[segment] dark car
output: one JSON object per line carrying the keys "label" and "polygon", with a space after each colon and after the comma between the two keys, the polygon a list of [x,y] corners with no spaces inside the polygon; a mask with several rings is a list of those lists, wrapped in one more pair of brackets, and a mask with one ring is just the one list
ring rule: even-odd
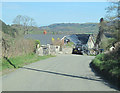
{"label": "dark car", "polygon": [[72,53],[75,54],[81,54],[81,55],[85,54],[89,55],[88,46],[87,48],[86,44],[78,44],[80,43],[76,44],[74,48],[73,49]]}
{"label": "dark car", "polygon": [[83,55],[82,50],[82,44],[79,44],[79,43],[75,45],[74,46],[72,53],[73,54],[79,54]]}

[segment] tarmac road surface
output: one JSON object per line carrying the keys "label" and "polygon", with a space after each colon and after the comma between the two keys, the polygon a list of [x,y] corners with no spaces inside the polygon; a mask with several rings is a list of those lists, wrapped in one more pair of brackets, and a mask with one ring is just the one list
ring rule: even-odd
{"label": "tarmac road surface", "polygon": [[17,70],[2,77],[2,90],[5,91],[114,91],[116,90],[111,87],[98,76],[97,77],[93,71],[92,73],[91,67],[90,69],[89,64],[94,57],[92,56],[87,56],[77,55],[68,54],[64,55],[59,55],[56,57],[54,57],[31,64]]}

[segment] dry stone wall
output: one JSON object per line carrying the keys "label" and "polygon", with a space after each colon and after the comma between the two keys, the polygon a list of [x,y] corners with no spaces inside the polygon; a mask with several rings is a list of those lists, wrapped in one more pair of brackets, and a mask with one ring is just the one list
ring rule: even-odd
{"label": "dry stone wall", "polygon": [[57,45],[53,45],[47,44],[48,45],[43,45],[40,47],[36,49],[36,54],[41,55],[39,56],[47,55],[51,55],[64,54],[71,54],[72,52],[72,48],[70,48],[62,47],[62,51],[61,52],[61,47]]}

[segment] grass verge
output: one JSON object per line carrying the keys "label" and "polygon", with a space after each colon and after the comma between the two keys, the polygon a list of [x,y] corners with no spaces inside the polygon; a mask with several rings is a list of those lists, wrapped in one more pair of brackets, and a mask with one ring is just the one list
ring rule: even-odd
{"label": "grass verge", "polygon": [[120,81],[119,83],[120,79],[120,59],[119,58],[117,59],[114,54],[100,54],[96,56],[94,60],[90,63],[90,65],[94,71],[101,75],[101,76],[109,82],[113,84],[119,89],[120,89]]}
{"label": "grass verge", "polygon": [[[32,63],[42,60],[52,57],[56,57],[51,55],[43,56],[39,56],[33,53],[31,54],[30,54],[19,56],[13,57],[8,59],[13,63],[11,64],[13,64],[17,67],[15,68],[23,67],[21,66],[27,65],[31,63]],[[0,71],[1,72],[2,72],[2,75],[6,74],[7,73],[15,70],[13,66],[9,64],[9,62],[5,59],[3,57],[2,62],[2,70],[1,68],[2,71]]]}

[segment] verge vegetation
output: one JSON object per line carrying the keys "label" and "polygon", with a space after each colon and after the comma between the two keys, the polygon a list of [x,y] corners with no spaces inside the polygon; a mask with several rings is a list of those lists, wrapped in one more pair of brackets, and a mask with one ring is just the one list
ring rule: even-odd
{"label": "verge vegetation", "polygon": [[[24,36],[27,33],[31,33],[29,32],[38,30],[38,27],[32,26],[33,25],[28,26],[24,25],[26,26],[17,23],[12,25],[7,25],[2,21],[0,19],[0,22],[2,26],[2,35],[1,39],[2,49],[0,49],[1,52],[2,50],[2,54],[0,59],[3,59],[1,60],[0,61],[0,75],[9,73],[10,72],[15,70],[15,69],[28,64],[41,60],[51,57],[54,57],[50,55],[46,56],[39,56],[35,54],[36,46],[38,43],[40,46],[40,41],[36,40],[29,39],[25,39]],[[15,22],[17,22],[16,20]]]}
{"label": "verge vegetation", "polygon": [[[105,41],[106,40],[101,41],[101,43],[99,43],[99,48],[101,48],[105,49],[104,53],[97,55],[94,60],[90,63],[90,65],[94,71],[100,74],[104,78],[108,81],[113,84],[120,90],[120,22],[119,24],[120,20],[120,15],[118,11],[120,10],[120,1],[115,3],[116,2],[111,3],[111,6],[110,6],[106,8],[107,12],[106,22],[105,23],[103,19],[101,22],[101,26],[99,27],[102,34],[103,33],[105,32],[111,35],[112,37]],[[97,40],[100,41],[100,39]],[[114,16],[113,14],[114,11]],[[99,36],[100,37],[101,33]]]}
{"label": "verge vegetation", "polygon": [[[15,65],[16,68],[19,68],[25,65],[29,65],[28,64],[36,62],[42,60],[52,57],[55,57],[51,55],[43,56],[39,56],[34,53],[30,53],[32,54],[26,54],[19,56],[11,57],[10,56],[9,61],[11,61],[13,65]],[[13,66],[10,64],[9,64],[8,60],[4,59],[6,58],[2,58],[2,68],[3,74],[2,72],[3,75],[14,70],[15,70],[14,66]]]}
{"label": "verge vegetation", "polygon": [[[119,56],[115,56],[119,54],[120,57],[120,54],[117,52],[113,53],[115,54],[101,54],[97,55],[93,61],[92,61],[90,65],[98,74],[102,75],[102,77],[108,81],[116,86],[120,89],[120,81],[119,83],[120,79],[120,61],[119,63],[120,59],[120,58],[117,57]],[[119,51],[120,53],[120,50]]]}

